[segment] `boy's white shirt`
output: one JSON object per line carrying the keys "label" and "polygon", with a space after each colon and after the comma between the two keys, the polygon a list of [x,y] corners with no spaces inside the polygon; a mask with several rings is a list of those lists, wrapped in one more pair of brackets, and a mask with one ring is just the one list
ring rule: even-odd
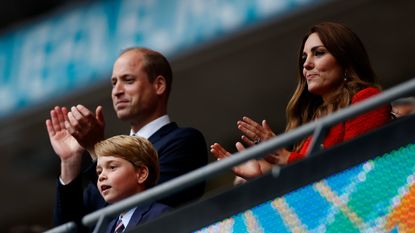
{"label": "boy's white shirt", "polygon": [[124,228],[126,228],[131,219],[133,214],[137,207],[134,207],[124,214],[122,214],[118,217],[121,218],[122,222],[123,222]]}

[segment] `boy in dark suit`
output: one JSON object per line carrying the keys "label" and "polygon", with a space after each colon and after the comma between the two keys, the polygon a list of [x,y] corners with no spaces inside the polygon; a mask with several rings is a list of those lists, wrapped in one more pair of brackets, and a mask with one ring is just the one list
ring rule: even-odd
{"label": "boy in dark suit", "polygon": [[[143,137],[120,135],[98,142],[94,147],[93,152],[97,158],[96,174],[98,175],[97,186],[100,193],[107,203],[112,204],[131,196],[144,191],[156,185],[159,175],[159,166],[157,153],[150,142]],[[171,208],[161,203],[152,203],[144,206],[137,206],[124,212],[119,216],[113,219],[108,225],[107,232],[121,232],[133,228],[139,224],[159,216],[163,213],[168,211]]]}

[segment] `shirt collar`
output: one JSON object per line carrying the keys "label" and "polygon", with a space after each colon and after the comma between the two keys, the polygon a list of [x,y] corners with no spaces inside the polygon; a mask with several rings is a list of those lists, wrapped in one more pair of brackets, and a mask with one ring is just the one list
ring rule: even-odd
{"label": "shirt collar", "polygon": [[170,123],[171,122],[169,117],[168,115],[164,115],[154,120],[143,127],[137,132],[135,134],[131,129],[130,134],[131,135],[140,136],[145,138],[147,139],[152,135],[158,130],[162,127]]}
{"label": "shirt collar", "polygon": [[122,215],[120,217],[123,223],[125,229],[128,226],[128,222],[129,223],[136,208],[137,207],[130,209],[129,211]]}

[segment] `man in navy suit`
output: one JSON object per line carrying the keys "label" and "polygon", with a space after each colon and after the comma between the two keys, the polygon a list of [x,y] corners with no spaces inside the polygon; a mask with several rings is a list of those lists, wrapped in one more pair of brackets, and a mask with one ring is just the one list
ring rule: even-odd
{"label": "man in navy suit", "polygon": [[[170,180],[207,164],[207,147],[204,137],[198,130],[191,128],[180,128],[176,123],[171,121],[167,113],[167,106],[172,80],[172,73],[170,65],[166,58],[158,52],[144,48],[130,48],[123,51],[115,62],[111,79],[112,85],[112,95],[113,106],[119,119],[129,122],[131,127],[130,134],[144,137],[149,139],[158,152],[160,168],[160,183]],[[58,225],[70,221],[78,221],[85,215],[105,206],[105,202],[99,194],[96,185],[97,176],[95,172],[95,163],[86,170],[81,170],[83,156],[94,144],[104,138],[104,130],[105,124],[101,106],[96,107],[95,114],[82,105],[78,105],[68,109],[58,106],[51,110],[49,119],[45,120],[52,146],[61,161],[61,171],[57,186],[56,204],[54,214],[54,224]],[[202,196],[204,192],[205,184],[201,183],[160,201],[168,206],[176,207]],[[92,156],[92,162],[96,159]]]}

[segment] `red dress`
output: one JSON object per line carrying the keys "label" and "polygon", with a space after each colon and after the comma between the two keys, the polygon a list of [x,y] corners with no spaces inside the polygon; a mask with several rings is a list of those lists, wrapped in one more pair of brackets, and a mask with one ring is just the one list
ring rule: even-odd
{"label": "red dress", "polygon": [[[324,148],[328,148],[332,146],[353,138],[361,134],[365,133],[383,125],[389,122],[391,118],[390,111],[391,113],[391,109],[390,105],[386,105],[353,118],[346,121],[338,124],[331,128],[327,136],[324,141],[323,146]],[[355,94],[352,98],[352,104],[357,103],[377,94],[381,91],[378,89],[373,87],[369,87],[362,90]],[[305,141],[303,145],[298,152],[291,152],[290,157],[289,155],[288,163],[291,163],[300,159],[304,158],[307,154],[311,141],[311,136],[305,139]]]}

